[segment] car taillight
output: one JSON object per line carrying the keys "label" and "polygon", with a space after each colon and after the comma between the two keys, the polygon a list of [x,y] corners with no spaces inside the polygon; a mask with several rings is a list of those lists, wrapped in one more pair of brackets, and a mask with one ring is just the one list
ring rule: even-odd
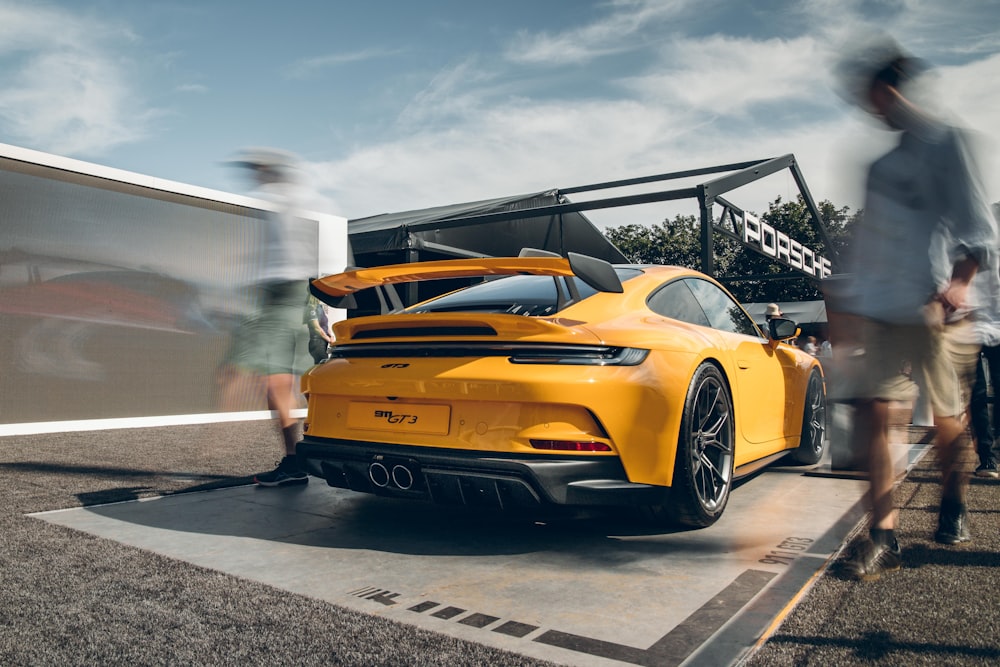
{"label": "car taillight", "polygon": [[536,449],[560,451],[595,452],[605,452],[612,451],[610,447],[605,443],[589,441],[536,440],[532,438],[530,441],[531,446]]}
{"label": "car taillight", "polygon": [[517,364],[585,365],[608,366],[632,366],[641,364],[649,354],[649,350],[637,348],[619,347],[567,347],[539,348],[514,351],[509,358],[509,362]]}

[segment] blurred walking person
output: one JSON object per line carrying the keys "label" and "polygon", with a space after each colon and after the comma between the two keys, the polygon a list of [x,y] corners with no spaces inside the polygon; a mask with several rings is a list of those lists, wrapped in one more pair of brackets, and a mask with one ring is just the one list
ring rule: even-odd
{"label": "blurred walking person", "polygon": [[997,229],[969,148],[969,137],[918,100],[916,79],[928,66],[905,52],[893,41],[884,37],[844,59],[837,68],[847,97],[900,134],[898,145],[871,165],[867,178],[863,220],[858,225],[850,252],[851,278],[837,295],[838,309],[861,318],[860,334],[866,359],[862,376],[853,391],[855,402],[855,437],[867,457],[871,518],[869,538],[858,544],[843,570],[851,579],[875,579],[902,566],[902,553],[895,534],[897,518],[892,493],[896,473],[888,442],[889,403],[914,399],[913,384],[898,371],[908,359],[920,376],[933,411],[936,434],[934,443],[942,471],[942,495],[935,541],[950,545],[969,540],[965,494],[969,472],[962,469],[961,458],[969,444],[964,418],[979,348],[971,322],[970,284],[979,269],[996,270]]}
{"label": "blurred walking person", "polygon": [[299,213],[310,198],[297,176],[299,172],[296,158],[288,152],[267,148],[253,148],[244,151],[231,162],[248,170],[256,187],[252,195],[270,202],[273,210],[265,211],[263,246],[254,283],[257,301],[255,312],[236,333],[227,361],[231,365],[264,378],[268,410],[275,412],[281,438],[283,457],[274,470],[257,474],[254,479],[257,484],[268,487],[308,483],[308,477],[298,464],[295,454],[299,435],[298,419],[291,414],[300,405],[296,377],[313,364],[308,352],[309,335],[306,314],[309,297],[308,286],[317,269],[316,229],[314,223],[303,218]]}

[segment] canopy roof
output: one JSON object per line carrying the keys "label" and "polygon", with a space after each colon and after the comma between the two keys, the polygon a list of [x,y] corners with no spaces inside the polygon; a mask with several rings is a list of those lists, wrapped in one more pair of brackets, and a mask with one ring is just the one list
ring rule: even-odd
{"label": "canopy roof", "polygon": [[[517,218],[516,211],[557,205],[568,201],[554,190],[531,194],[505,197],[374,216],[348,221],[348,231],[355,264],[362,266],[384,265],[386,261],[372,261],[374,254],[396,254],[406,251],[418,251],[420,260],[442,257],[516,257],[523,248],[536,248],[564,255],[574,252],[602,259],[612,263],[627,263],[625,256],[580,212],[562,212]],[[413,261],[412,257],[400,261]]]}

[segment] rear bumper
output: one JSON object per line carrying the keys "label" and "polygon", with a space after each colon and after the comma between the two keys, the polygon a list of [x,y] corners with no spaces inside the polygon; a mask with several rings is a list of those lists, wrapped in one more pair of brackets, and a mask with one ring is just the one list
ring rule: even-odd
{"label": "rear bumper", "polygon": [[556,457],[549,455],[500,456],[490,453],[307,437],[297,444],[297,455],[307,473],[326,480],[330,486],[385,496],[506,510],[541,508],[547,506],[630,506],[663,504],[668,492],[667,488],[629,482],[619,460],[612,457]]}

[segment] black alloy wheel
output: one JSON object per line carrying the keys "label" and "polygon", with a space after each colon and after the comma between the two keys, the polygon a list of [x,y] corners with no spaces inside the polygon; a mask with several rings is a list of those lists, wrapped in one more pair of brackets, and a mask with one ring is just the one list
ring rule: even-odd
{"label": "black alloy wheel", "polygon": [[827,444],[826,435],[826,423],[827,417],[826,398],[822,376],[818,370],[814,368],[811,373],[807,386],[800,443],[798,447],[792,451],[792,458],[801,465],[813,465],[819,462],[825,453]]}
{"label": "black alloy wheel", "polygon": [[697,369],[689,386],[681,424],[669,511],[678,524],[697,528],[711,526],[720,518],[727,504],[733,481],[734,443],[735,435],[731,395],[721,373],[715,365],[705,362]]}

